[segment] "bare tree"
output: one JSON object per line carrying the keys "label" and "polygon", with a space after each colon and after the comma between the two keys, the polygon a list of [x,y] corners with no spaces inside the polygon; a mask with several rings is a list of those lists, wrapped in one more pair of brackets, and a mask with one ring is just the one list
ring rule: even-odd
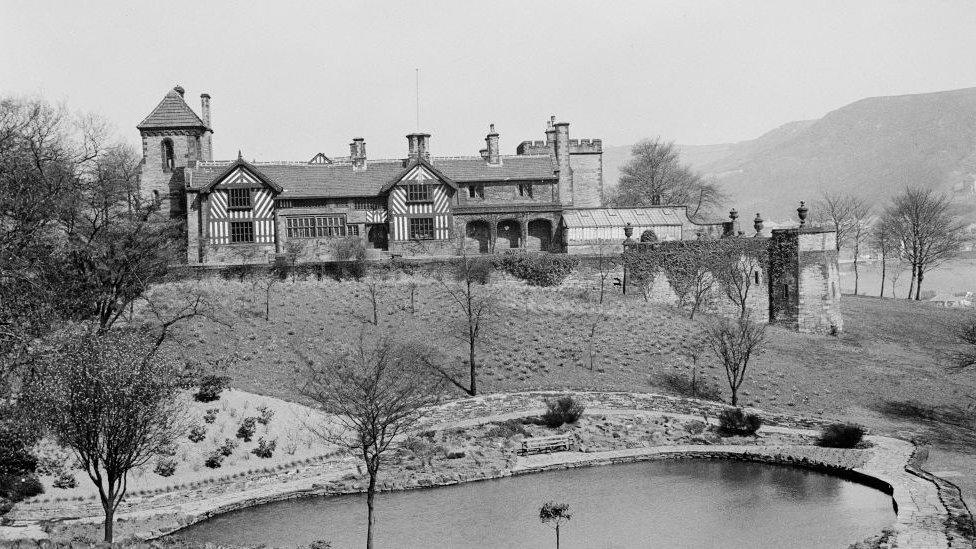
{"label": "bare tree", "polygon": [[850,215],[849,240],[851,248],[853,263],[853,269],[855,278],[854,293],[856,296],[859,291],[859,258],[862,248],[867,244],[871,234],[871,205],[863,200],[851,196],[850,201]]}
{"label": "bare tree", "polygon": [[606,312],[604,302],[610,276],[619,263],[609,251],[612,245],[611,241],[601,240],[596,245],[595,263],[598,280],[597,304],[585,313],[587,331],[586,339],[587,345],[586,349],[588,365],[590,370],[595,370],[596,348],[597,336],[600,326],[606,322],[608,316]]}
{"label": "bare tree", "polygon": [[263,300],[264,318],[266,322],[270,321],[270,309],[271,299],[275,288],[281,281],[281,277],[275,268],[268,271],[265,275],[259,278],[255,279],[252,285],[255,290],[260,290]]}
{"label": "bare tree", "polygon": [[416,315],[416,296],[419,285],[415,280],[411,280],[407,282],[406,286],[408,294],[408,304],[409,302],[408,310],[411,315]]}
{"label": "bare tree", "polygon": [[494,315],[497,302],[497,298],[490,284],[491,271],[493,267],[490,260],[463,255],[454,262],[451,276],[441,274],[436,277],[437,282],[462,317],[461,336],[467,346],[469,361],[469,373],[467,385],[459,381],[445,369],[437,367],[441,374],[454,385],[472,396],[477,395],[477,348]]}
{"label": "bare tree", "polygon": [[47,429],[61,445],[71,449],[98,490],[104,513],[104,540],[112,543],[114,515],[126,493],[128,472],[146,463],[172,443],[180,422],[181,407],[176,398],[180,378],[178,361],[157,352],[156,336],[148,331],[109,331],[76,333],[37,361],[25,384],[25,398]]}
{"label": "bare tree", "polygon": [[614,271],[619,264],[615,254],[611,254],[610,250],[614,243],[607,240],[600,240],[596,245],[596,264],[599,283],[599,304],[603,304],[607,287],[607,282]]}
{"label": "bare tree", "polygon": [[571,520],[572,514],[568,503],[558,503],[554,501],[549,501],[542,505],[539,512],[540,522],[544,524],[552,524],[556,535],[556,549],[560,548],[560,528],[563,523]]}
{"label": "bare tree", "polygon": [[824,191],[816,207],[818,221],[832,225],[835,229],[836,235],[836,248],[838,252],[847,244],[849,237],[849,232],[852,222],[852,196]]}
{"label": "bare tree", "polygon": [[661,255],[659,261],[678,299],[679,307],[691,306],[690,317],[692,320],[699,311],[710,303],[714,296],[714,287],[716,266],[722,262],[722,254],[712,242],[698,241],[678,241],[665,243],[657,248],[656,252]]}
{"label": "bare tree", "polygon": [[[897,237],[885,216],[882,216],[876,220],[870,231],[868,239],[868,245],[880,257],[881,263],[881,273],[879,297],[884,297],[884,290],[889,264],[892,260],[897,260],[900,254]],[[894,289],[891,294],[894,295]]]}
{"label": "bare tree", "polygon": [[366,317],[366,322],[378,327],[378,320],[379,300],[382,289],[382,278],[377,276],[368,276],[362,283],[365,289],[365,297],[371,312],[371,316]]}
{"label": "bare tree", "polygon": [[952,213],[952,203],[947,196],[938,194],[929,189],[909,187],[897,196],[886,211],[885,216],[898,239],[903,257],[911,268],[912,279],[909,288],[909,299],[914,288],[914,299],[919,300],[921,295],[921,288],[925,274],[945,262],[959,256],[964,242],[963,226]]}
{"label": "bare tree", "polygon": [[638,143],[633,146],[631,160],[621,168],[622,175],[608,202],[614,207],[643,207],[655,205],[683,205],[688,207],[689,216],[694,218],[715,208],[724,201],[725,196],[715,181],[705,179],[686,165],[681,162],[678,147],[672,142],[666,142],[657,138]]}
{"label": "bare tree", "polygon": [[739,318],[745,318],[749,312],[749,300],[753,287],[759,285],[763,267],[768,264],[768,249],[767,244],[764,240],[749,238],[736,238],[722,240],[715,244],[719,248],[713,256],[714,267],[712,271],[728,298],[739,311]]}
{"label": "bare tree", "polygon": [[754,322],[746,318],[741,318],[736,321],[721,319],[705,329],[705,341],[712,353],[723,365],[731,392],[731,404],[735,407],[738,403],[738,391],[744,381],[749,362],[752,358],[764,352],[765,346],[765,325]]}
{"label": "bare tree", "polygon": [[396,439],[414,427],[421,418],[421,409],[437,403],[442,393],[442,379],[428,368],[430,360],[425,349],[415,345],[403,345],[386,338],[371,348],[361,337],[358,349],[352,353],[333,356],[324,361],[309,360],[300,387],[301,393],[317,404],[319,408],[331,416],[309,426],[313,433],[325,441],[357,453],[363,459],[369,479],[367,489],[367,548],[373,548],[373,532],[375,520],[374,505],[377,479],[386,453]]}

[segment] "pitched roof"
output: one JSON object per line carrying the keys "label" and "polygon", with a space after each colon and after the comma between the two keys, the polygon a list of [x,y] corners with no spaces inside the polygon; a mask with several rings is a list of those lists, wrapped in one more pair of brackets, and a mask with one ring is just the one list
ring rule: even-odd
{"label": "pitched roof", "polygon": [[185,102],[182,95],[174,88],[167,93],[162,100],[155,108],[141,123],[137,125],[137,129],[186,128],[198,128],[209,129],[191,108]]}
{"label": "pitched roof", "polygon": [[415,158],[405,163],[404,169],[395,177],[389,181],[381,188],[381,192],[385,192],[389,190],[403,179],[411,171],[417,166],[421,166],[427,169],[433,175],[443,182],[447,184],[457,191],[458,187],[454,181],[432,165],[429,161],[423,158]]}
{"label": "pitched roof", "polygon": [[[352,164],[334,159],[334,164],[310,164],[306,162],[276,162],[247,164],[284,189],[280,198],[327,198],[376,196],[382,194],[384,187],[394,184],[401,178],[411,162],[400,159],[367,161],[366,169],[354,170]],[[504,156],[500,166],[488,165],[482,157],[446,158],[433,158],[429,163],[436,175],[454,183],[475,182],[531,180],[551,180],[556,178],[552,162],[547,155],[531,156]],[[232,163],[224,161],[201,163],[186,169],[188,188],[192,190],[204,189],[219,179]]]}
{"label": "pitched roof", "polygon": [[455,181],[460,182],[537,180],[551,180],[557,178],[551,158],[547,155],[515,155],[500,157],[500,163],[496,165],[488,164],[482,157],[444,158],[434,158],[432,162],[441,172]]}
{"label": "pitched roof", "polygon": [[602,227],[622,227],[629,223],[636,227],[669,225],[680,226],[688,223],[685,207],[649,207],[647,208],[615,209],[609,208],[579,209],[567,210],[563,212],[563,219],[567,227],[585,227],[589,228]]}
{"label": "pitched roof", "polygon": [[230,164],[222,171],[216,175],[204,186],[200,188],[200,192],[205,193],[210,192],[215,186],[238,168],[246,170],[264,184],[271,188],[276,192],[280,193],[283,190],[281,186],[269,178],[254,166],[239,157],[238,160]]}

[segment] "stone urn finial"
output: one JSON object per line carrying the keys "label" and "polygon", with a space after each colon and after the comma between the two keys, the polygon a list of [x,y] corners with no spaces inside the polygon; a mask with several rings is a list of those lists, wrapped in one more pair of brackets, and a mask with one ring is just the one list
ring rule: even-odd
{"label": "stone urn finial", "polygon": [[634,229],[631,223],[629,221],[624,228],[624,233],[627,240],[631,240],[631,238],[633,234]]}
{"label": "stone urn finial", "polygon": [[800,226],[803,227],[805,223],[809,209],[805,205],[805,201],[800,201],[800,205],[797,209],[798,216],[800,221]]}
{"label": "stone urn finial", "polygon": [[736,209],[733,208],[729,213],[729,218],[733,221],[735,221],[739,216],[739,214]]}
{"label": "stone urn finial", "polygon": [[759,213],[757,211],[755,219],[753,220],[754,224],[754,228],[757,234],[761,232],[764,226],[764,221]]}

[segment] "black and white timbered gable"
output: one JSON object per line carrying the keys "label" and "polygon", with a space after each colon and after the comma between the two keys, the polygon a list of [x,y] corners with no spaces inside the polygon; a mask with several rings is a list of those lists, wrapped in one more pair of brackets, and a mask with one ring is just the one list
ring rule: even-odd
{"label": "black and white timbered gable", "polygon": [[409,162],[401,174],[388,183],[384,189],[388,194],[388,209],[391,226],[391,239],[395,241],[428,240],[449,240],[451,236],[452,213],[451,205],[458,188],[457,184],[422,158],[415,158]]}
{"label": "black and white timbered gable", "polygon": [[211,244],[259,243],[275,243],[274,199],[283,189],[268,178],[252,165],[239,158],[200,192],[207,197],[207,228]]}

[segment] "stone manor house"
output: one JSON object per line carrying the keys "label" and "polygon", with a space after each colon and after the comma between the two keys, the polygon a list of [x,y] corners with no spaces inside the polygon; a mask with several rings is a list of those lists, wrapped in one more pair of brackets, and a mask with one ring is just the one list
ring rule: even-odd
{"label": "stone manor house", "polygon": [[417,256],[457,254],[462,241],[471,252],[492,253],[515,250],[587,253],[600,241],[622,242],[624,226],[629,222],[639,233],[652,229],[661,241],[695,237],[696,233],[717,231],[716,226],[692,224],[683,207],[659,207],[622,210],[603,208],[602,140],[598,139],[570,139],[569,124],[549,119],[544,140],[520,142],[514,155],[501,154],[499,135],[492,124],[478,155],[442,158],[431,154],[431,134],[407,134],[404,158],[370,159],[363,137],[352,138],[348,156],[317,154],[308,161],[249,162],[244,159],[213,161],[210,96],[202,93],[200,116],[185,102],[183,87],[176,86],[138,126],[144,146],[140,180],[142,191],[156,198],[171,217],[186,221],[186,263],[199,264],[272,260],[277,253],[298,252],[301,260],[331,260],[337,242],[350,237],[360,238],[376,258],[385,255]]}
{"label": "stone manor house", "polygon": [[[431,134],[414,132],[406,136],[406,156],[394,159],[369,159],[363,137],[352,138],[348,156],[329,156],[320,152],[308,161],[249,162],[243,159],[216,161],[212,158],[211,96],[202,93],[200,116],[186,102],[184,88],[175,86],[137,127],[142,137],[141,191],[154,199],[169,217],[183,221],[187,265],[269,262],[285,253],[302,261],[334,260],[337,245],[356,238],[367,247],[371,257],[455,255],[464,247],[468,253],[501,253],[507,251],[545,251],[581,254],[622,252],[625,233],[639,236],[650,230],[659,242],[740,235],[734,209],[729,222],[709,224],[692,223],[684,207],[666,206],[626,209],[603,208],[602,140],[570,138],[569,123],[548,120],[544,140],[521,141],[513,155],[502,155],[499,135],[492,124],[477,155],[441,158],[431,154]],[[841,330],[835,232],[803,226],[804,208],[799,229],[773,230],[769,238],[774,250],[767,273],[757,274],[751,308],[764,320],[783,323],[802,331],[829,333]],[[757,213],[755,236],[760,236],[763,224]]]}

